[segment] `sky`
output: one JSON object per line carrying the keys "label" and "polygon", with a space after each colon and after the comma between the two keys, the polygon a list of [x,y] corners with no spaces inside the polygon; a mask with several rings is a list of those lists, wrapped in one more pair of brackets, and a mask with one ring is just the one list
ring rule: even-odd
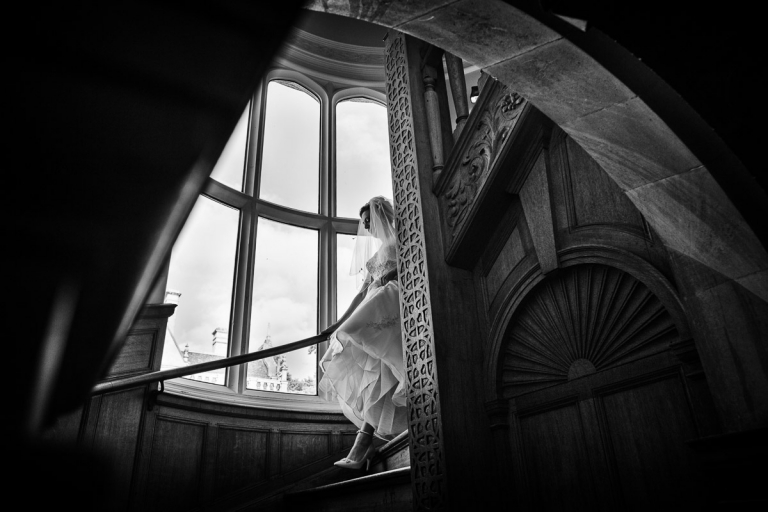
{"label": "sky", "polygon": [[[213,329],[229,325],[239,218],[239,211],[200,196],[173,249],[167,289],[182,292],[174,321],[174,336],[181,347],[188,343],[191,351],[212,353]],[[258,222],[249,344],[251,350],[259,348],[268,332],[275,346],[317,334],[318,254],[318,231],[259,218]],[[319,185],[320,104],[315,98],[304,92],[271,81],[268,87],[263,156],[261,199],[304,211],[317,212]],[[356,218],[360,207],[372,196],[380,194],[392,199],[386,108],[373,102],[345,101],[337,105],[337,132],[338,215]],[[246,108],[212,174],[213,178],[237,190],[241,190],[249,114]],[[354,236],[338,234],[337,280],[338,314],[342,315],[356,292],[357,282],[349,273]],[[303,349],[285,355],[292,378],[315,377],[316,356]]]}

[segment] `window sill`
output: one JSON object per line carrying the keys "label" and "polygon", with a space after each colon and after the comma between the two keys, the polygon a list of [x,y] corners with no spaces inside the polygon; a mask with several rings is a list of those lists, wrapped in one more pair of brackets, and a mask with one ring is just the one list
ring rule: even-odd
{"label": "window sill", "polygon": [[332,413],[342,413],[339,404],[329,402],[319,397],[319,396],[248,390],[243,394],[239,394],[222,385],[208,384],[181,378],[165,381],[164,388],[166,393],[199,400],[207,402],[273,410],[301,412]]}

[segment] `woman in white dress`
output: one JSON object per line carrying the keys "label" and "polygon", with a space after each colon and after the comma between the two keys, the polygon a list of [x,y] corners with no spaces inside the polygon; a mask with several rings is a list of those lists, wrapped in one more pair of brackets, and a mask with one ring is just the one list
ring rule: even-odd
{"label": "woman in white dress", "polygon": [[345,416],[359,428],[355,442],[347,457],[334,464],[341,467],[356,469],[368,464],[374,452],[373,435],[389,440],[407,429],[407,417],[404,382],[405,378],[400,320],[396,241],[394,226],[394,212],[391,202],[378,195],[360,209],[360,221],[350,274],[359,275],[362,279],[361,289],[341,319],[323,332],[331,334],[329,347],[320,363],[324,373],[319,385],[320,394],[330,401],[338,401]]}

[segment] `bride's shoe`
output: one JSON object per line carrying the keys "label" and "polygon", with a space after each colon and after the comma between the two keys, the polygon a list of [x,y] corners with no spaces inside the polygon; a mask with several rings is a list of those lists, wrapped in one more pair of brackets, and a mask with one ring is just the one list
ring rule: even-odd
{"label": "bride's shoe", "polygon": [[[334,463],[335,466],[347,469],[360,469],[365,464],[366,468],[366,472],[370,467],[371,460],[376,452],[375,445],[371,442],[366,451],[363,457],[360,461],[354,461],[346,457]],[[371,436],[373,435],[359,430],[358,433],[362,433]]]}

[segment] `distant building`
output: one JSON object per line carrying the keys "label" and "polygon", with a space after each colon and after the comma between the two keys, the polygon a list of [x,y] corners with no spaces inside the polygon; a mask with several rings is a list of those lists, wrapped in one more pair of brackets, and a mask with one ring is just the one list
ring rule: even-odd
{"label": "distant building", "polygon": [[[175,368],[219,360],[226,357],[228,344],[228,330],[220,327],[214,329],[211,349],[212,353],[195,352],[190,350],[188,343],[181,347],[173,331],[175,326],[174,316],[170,317],[166,330],[166,338],[161,366],[162,370]],[[288,368],[284,356],[280,355],[248,363],[247,387],[253,389],[275,391],[288,391]],[[183,378],[221,385],[225,385],[225,369],[214,370],[190,375]],[[165,302],[178,305],[181,293],[177,291],[167,290]],[[267,335],[263,343],[258,347],[257,351],[272,348],[271,336]]]}

